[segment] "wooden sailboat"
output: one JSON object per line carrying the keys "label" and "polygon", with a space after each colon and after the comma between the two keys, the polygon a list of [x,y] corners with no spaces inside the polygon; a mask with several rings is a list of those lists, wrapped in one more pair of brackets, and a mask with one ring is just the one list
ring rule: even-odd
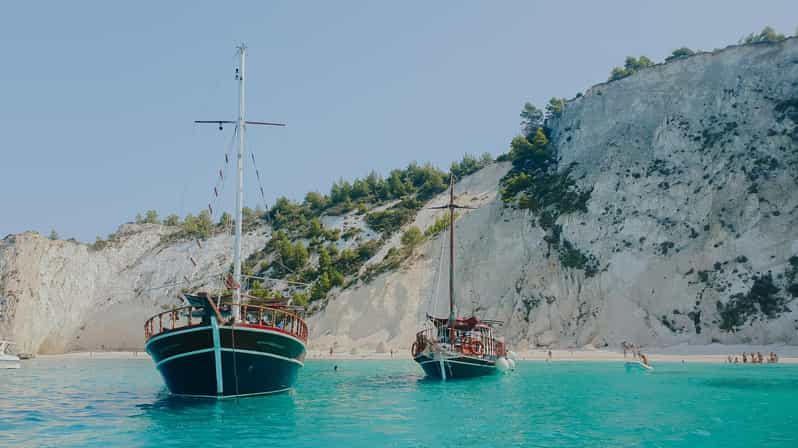
{"label": "wooden sailboat", "polygon": [[157,314],[145,322],[145,348],[155,363],[171,393],[182,396],[197,397],[224,398],[266,394],[286,391],[292,388],[305,358],[308,332],[301,307],[294,307],[285,303],[271,302],[264,306],[242,303],[241,279],[241,251],[243,207],[243,171],[244,131],[248,125],[263,125],[284,126],[278,123],[246,121],[244,115],[244,82],[246,46],[238,47],[240,62],[236,78],[239,84],[239,116],[237,121],[220,120],[195,122],[222,125],[226,123],[236,124],[238,136],[237,184],[233,275],[226,280],[228,288],[232,290],[230,297],[213,298],[207,293],[184,294],[187,306]]}
{"label": "wooden sailboat", "polygon": [[421,366],[427,377],[445,381],[450,379],[467,378],[489,375],[509,369],[514,362],[506,358],[507,351],[504,342],[496,336],[496,328],[503,322],[492,320],[481,320],[473,315],[467,318],[457,317],[455,313],[454,267],[455,259],[455,209],[470,208],[454,204],[454,185],[453,177],[450,181],[449,202],[446,206],[433,208],[449,210],[449,262],[449,318],[442,318],[428,315],[426,328],[418,332],[410,353],[414,360]]}

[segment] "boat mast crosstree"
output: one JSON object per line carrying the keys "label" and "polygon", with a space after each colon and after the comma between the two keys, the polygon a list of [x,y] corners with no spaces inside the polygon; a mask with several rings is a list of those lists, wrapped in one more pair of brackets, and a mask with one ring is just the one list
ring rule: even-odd
{"label": "boat mast crosstree", "polygon": [[237,120],[196,120],[197,124],[217,124],[221,130],[224,124],[235,124],[238,135],[235,234],[232,277],[225,281],[232,293],[230,302],[212,300],[208,293],[184,294],[188,306],[157,314],[145,322],[145,348],[155,362],[171,393],[181,396],[223,398],[265,394],[285,391],[293,387],[306,354],[307,326],[303,318],[304,309],[275,301],[265,306],[242,304],[242,231],[244,191],[244,148],[247,125],[270,126],[286,126],[281,123],[245,120],[245,67],[247,46],[238,46],[239,66],[235,73],[238,84],[239,107]]}

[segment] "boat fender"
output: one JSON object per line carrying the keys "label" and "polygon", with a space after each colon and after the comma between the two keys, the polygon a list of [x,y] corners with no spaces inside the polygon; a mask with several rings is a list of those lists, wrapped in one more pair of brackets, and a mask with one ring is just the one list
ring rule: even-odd
{"label": "boat fender", "polygon": [[502,372],[506,372],[509,371],[510,367],[509,363],[507,358],[503,357],[499,357],[496,361],[496,365],[498,369]]}

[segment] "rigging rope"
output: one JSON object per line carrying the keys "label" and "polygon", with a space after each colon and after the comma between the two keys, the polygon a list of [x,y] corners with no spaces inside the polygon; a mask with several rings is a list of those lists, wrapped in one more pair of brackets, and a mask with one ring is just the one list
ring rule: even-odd
{"label": "rigging rope", "polygon": [[261,177],[257,166],[255,158],[254,151],[250,150],[251,158],[253,165],[255,171],[262,202],[263,202],[264,209],[267,213],[268,207],[266,201],[264,189],[262,185]]}
{"label": "rigging rope", "polygon": [[443,269],[444,252],[446,245],[446,238],[441,238],[441,248],[439,256],[439,265],[436,274],[435,287],[433,293],[432,309],[430,314],[434,316],[437,309],[437,305],[439,296],[440,282]]}
{"label": "rigging rope", "polygon": [[[218,170],[218,177],[212,191],[212,200],[207,204],[212,226],[214,222],[214,210],[218,210],[218,205],[224,191],[225,181],[225,174],[228,170],[230,157],[229,156],[234,144],[237,131],[236,127],[227,146],[224,156],[225,161],[222,169]],[[198,260],[198,254],[203,248],[202,242],[199,238],[195,238],[194,242],[197,246],[191,245],[187,248],[188,258],[192,265],[192,269],[188,274],[184,276],[184,282],[173,282],[173,286],[180,284],[188,284],[189,286],[198,280],[201,280],[218,275],[206,276],[196,279],[195,276],[200,266]],[[163,289],[163,286],[152,289]],[[232,224],[228,223],[228,229]]]}

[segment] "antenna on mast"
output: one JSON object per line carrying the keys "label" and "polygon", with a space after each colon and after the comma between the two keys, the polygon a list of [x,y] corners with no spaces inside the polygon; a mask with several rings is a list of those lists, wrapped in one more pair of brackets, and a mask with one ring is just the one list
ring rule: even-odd
{"label": "antenna on mast", "polygon": [[[238,132],[237,179],[236,200],[235,231],[234,260],[234,272],[232,282],[234,293],[234,302],[237,306],[241,303],[241,259],[243,200],[244,152],[245,130],[247,125],[274,126],[285,127],[284,123],[253,121],[245,121],[245,87],[244,83],[245,77],[245,58],[247,48],[245,44],[241,44],[238,48],[239,60],[239,66],[235,71],[235,77],[239,85],[239,109],[238,120],[195,120],[196,124],[217,124],[222,131],[224,124],[236,124]],[[236,322],[240,321],[240,307],[233,306],[233,316]]]}

